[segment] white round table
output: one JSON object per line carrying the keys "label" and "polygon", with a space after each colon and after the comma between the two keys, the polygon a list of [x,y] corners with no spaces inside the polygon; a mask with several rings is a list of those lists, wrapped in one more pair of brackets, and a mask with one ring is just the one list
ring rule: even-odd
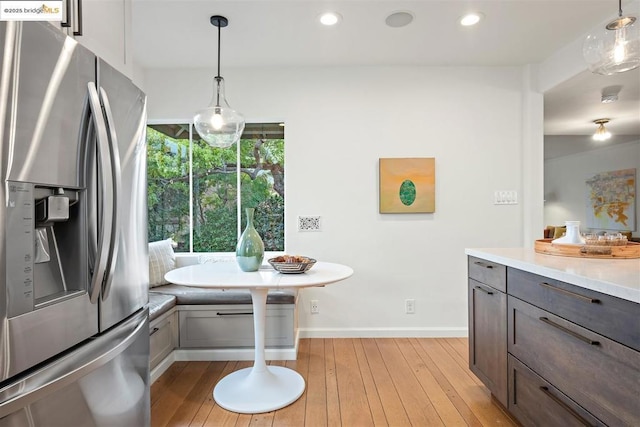
{"label": "white round table", "polygon": [[265,359],[265,333],[267,292],[271,289],[299,288],[325,285],[343,280],[351,276],[354,271],[349,267],[335,263],[317,262],[307,273],[295,274],[280,274],[269,266],[264,266],[256,272],[243,272],[235,262],[221,262],[186,266],[168,272],[165,276],[166,280],[175,284],[194,287],[226,289],[250,289],[254,315],[255,358],[253,367],[244,369],[231,373],[218,382],[213,391],[213,398],[219,406],[230,411],[249,414],[269,412],[286,406],[296,401],[304,393],[305,383],[300,374],[289,368],[277,366],[267,366]]}

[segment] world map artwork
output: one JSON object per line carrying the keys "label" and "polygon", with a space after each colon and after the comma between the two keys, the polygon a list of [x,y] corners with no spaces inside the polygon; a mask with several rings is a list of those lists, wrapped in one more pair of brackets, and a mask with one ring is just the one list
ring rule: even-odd
{"label": "world map artwork", "polygon": [[587,227],[600,230],[635,231],[635,218],[636,168],[621,170],[597,173],[591,176],[586,180],[587,192]]}

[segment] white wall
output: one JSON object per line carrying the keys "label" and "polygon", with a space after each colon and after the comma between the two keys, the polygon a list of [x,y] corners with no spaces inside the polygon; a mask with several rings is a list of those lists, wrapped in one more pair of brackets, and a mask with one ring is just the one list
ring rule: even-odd
{"label": "white wall", "polygon": [[[581,230],[586,229],[586,179],[596,173],[632,168],[636,168],[640,174],[640,141],[636,141],[572,155],[546,160],[544,170],[545,194],[544,217],[547,225],[562,225],[567,220],[581,220]],[[636,230],[632,235],[639,236],[640,218],[638,205],[636,201]],[[636,199],[640,196],[640,176],[636,176]]]}
{"label": "white wall", "polygon": [[[347,68],[225,69],[228,102],[246,115],[248,121],[283,120],[286,124],[286,251],[349,265],[356,271],[352,279],[322,288],[304,290],[301,299],[300,325],[303,336],[441,336],[467,335],[466,247],[514,247],[523,245],[523,204],[507,206],[493,205],[493,190],[517,190],[522,196],[523,130],[533,128],[523,120],[525,75],[520,67],[489,68],[435,67],[351,67]],[[382,157],[436,157],[436,212],[432,214],[384,215],[378,213],[378,159]],[[208,104],[211,95],[213,70],[146,70],[144,80],[149,102],[149,120],[190,119],[193,112]],[[319,233],[297,233],[296,222],[297,215],[322,215],[323,231]],[[416,299],[416,314],[404,315],[404,299]],[[319,299],[320,314],[309,314],[308,300]],[[541,134],[541,113],[539,127],[532,132]]]}

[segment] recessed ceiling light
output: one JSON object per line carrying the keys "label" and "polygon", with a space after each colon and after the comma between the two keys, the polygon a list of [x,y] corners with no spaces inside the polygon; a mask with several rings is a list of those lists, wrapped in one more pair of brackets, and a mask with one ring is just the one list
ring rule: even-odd
{"label": "recessed ceiling light", "polygon": [[398,11],[392,13],[385,19],[385,23],[390,27],[397,28],[403,27],[409,25],[413,21],[414,17],[412,13],[407,11]]}
{"label": "recessed ceiling light", "polygon": [[339,23],[342,19],[341,15],[335,12],[328,12],[321,15],[320,15],[319,19],[322,24],[326,26],[333,26]]}
{"label": "recessed ceiling light", "polygon": [[478,12],[473,12],[475,13],[470,13],[463,16],[460,20],[460,25],[465,26],[471,26],[475,25],[481,21],[484,15],[483,14]]}

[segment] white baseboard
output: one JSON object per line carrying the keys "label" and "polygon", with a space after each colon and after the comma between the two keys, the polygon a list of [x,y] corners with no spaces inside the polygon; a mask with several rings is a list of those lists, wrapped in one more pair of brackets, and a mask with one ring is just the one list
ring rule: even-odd
{"label": "white baseboard", "polygon": [[425,327],[419,328],[299,328],[300,338],[435,338],[464,337],[468,337],[468,328],[464,327],[451,327],[447,328]]}
{"label": "white baseboard", "polygon": [[172,352],[164,358],[157,366],[150,371],[150,386],[171,366],[175,360],[174,352]]}

